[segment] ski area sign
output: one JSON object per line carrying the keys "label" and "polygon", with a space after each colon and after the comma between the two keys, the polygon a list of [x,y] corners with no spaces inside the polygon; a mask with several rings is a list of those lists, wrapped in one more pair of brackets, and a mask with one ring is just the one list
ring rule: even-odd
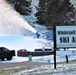
{"label": "ski area sign", "polygon": [[55,39],[54,37],[54,39],[56,44],[56,48],[75,48],[76,46],[76,25],[56,25],[54,29],[55,29],[54,34]]}
{"label": "ski area sign", "polygon": [[68,55],[67,57],[68,53],[70,54],[73,54],[74,56],[75,52],[76,51],[71,51],[67,53],[66,51],[62,52],[63,51],[55,51],[60,48],[64,48],[66,50],[68,48],[76,48],[76,25],[54,25],[53,33],[55,34],[53,34],[54,40],[54,67],[56,70],[56,54],[59,55],[57,54],[61,55],[59,54],[64,55],[66,55],[66,60],[68,64]]}

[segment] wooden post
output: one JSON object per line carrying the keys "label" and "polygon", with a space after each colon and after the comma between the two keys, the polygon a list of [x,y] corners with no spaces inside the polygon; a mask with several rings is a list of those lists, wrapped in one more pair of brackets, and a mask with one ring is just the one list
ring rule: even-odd
{"label": "wooden post", "polygon": [[54,27],[53,31],[54,43],[54,69],[56,69],[56,28],[54,24],[54,26],[53,29]]}
{"label": "wooden post", "polygon": [[76,24],[76,8],[75,10],[75,26]]}
{"label": "wooden post", "polygon": [[[68,58],[67,54],[66,56],[65,54],[66,59],[66,63],[69,63]],[[66,47],[65,50],[66,52]]]}
{"label": "wooden post", "polygon": [[56,69],[56,48],[54,48],[54,69]]}
{"label": "wooden post", "polygon": [[66,62],[69,63],[67,54],[66,57]]}

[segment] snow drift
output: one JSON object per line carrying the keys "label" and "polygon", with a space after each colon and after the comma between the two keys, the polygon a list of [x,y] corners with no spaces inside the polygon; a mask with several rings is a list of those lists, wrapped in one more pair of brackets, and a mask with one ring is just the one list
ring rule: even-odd
{"label": "snow drift", "polygon": [[19,14],[20,13],[18,13],[4,0],[0,0],[0,34],[19,34],[23,35],[28,32],[27,31],[27,30],[32,31],[34,33],[36,33],[36,30],[23,19]]}

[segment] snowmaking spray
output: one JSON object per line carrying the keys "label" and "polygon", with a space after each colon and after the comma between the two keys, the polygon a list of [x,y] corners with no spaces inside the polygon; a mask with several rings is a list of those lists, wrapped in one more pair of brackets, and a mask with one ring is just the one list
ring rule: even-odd
{"label": "snowmaking spray", "polygon": [[20,14],[15,11],[5,0],[0,0],[0,34],[19,34],[24,35],[26,31],[27,30],[28,30],[34,33],[38,36],[40,35],[31,25],[26,22],[27,21],[23,19],[20,15]]}

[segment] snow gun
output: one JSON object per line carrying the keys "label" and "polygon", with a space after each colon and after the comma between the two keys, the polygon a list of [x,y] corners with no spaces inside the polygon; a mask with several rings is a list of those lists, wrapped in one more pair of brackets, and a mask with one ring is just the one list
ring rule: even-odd
{"label": "snow gun", "polygon": [[40,37],[40,33],[38,32],[36,32],[37,37],[39,38]]}

